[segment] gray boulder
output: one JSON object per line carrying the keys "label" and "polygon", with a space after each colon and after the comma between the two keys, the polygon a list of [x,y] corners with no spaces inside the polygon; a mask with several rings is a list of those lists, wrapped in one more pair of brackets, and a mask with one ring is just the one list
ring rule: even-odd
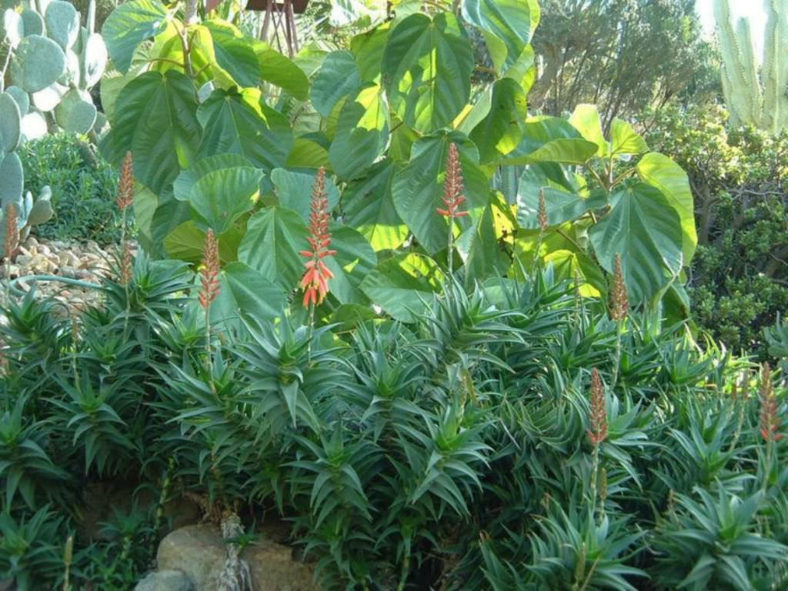
{"label": "gray boulder", "polygon": [[[227,551],[218,526],[208,524],[199,524],[180,528],[167,535],[160,543],[157,558],[159,571],[181,571],[192,582],[194,591],[214,591],[218,588],[219,580],[227,555]],[[253,591],[318,591],[319,587],[313,581],[313,570],[309,565],[292,560],[291,548],[280,544],[266,540],[246,546],[240,558],[247,563],[251,574]]]}

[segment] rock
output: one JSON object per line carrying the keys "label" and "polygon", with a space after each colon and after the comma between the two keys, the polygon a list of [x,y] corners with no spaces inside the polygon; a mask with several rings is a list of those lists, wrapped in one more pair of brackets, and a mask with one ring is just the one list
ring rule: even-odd
{"label": "rock", "polygon": [[19,267],[28,267],[33,259],[33,256],[29,254],[18,254],[15,261]]}
{"label": "rock", "polygon": [[164,571],[152,572],[138,582],[133,591],[194,591],[194,586],[189,578],[182,571],[170,570],[162,570]]}
{"label": "rock", "polygon": [[37,252],[42,255],[46,256],[50,256],[52,254],[50,248],[45,245],[41,245],[37,247]]}
{"label": "rock", "polygon": [[320,589],[315,582],[313,569],[309,565],[292,560],[292,551],[289,547],[269,541],[263,540],[246,547],[241,556],[248,564],[252,575],[253,587],[254,591],[301,591]]}
{"label": "rock", "polygon": [[[194,584],[196,591],[212,591],[216,589],[219,575],[224,565],[227,554],[218,526],[202,524],[183,527],[172,532],[161,541],[158,551],[157,562],[160,570],[182,570]],[[252,575],[253,591],[316,591],[320,588],[313,581],[313,569],[308,565],[294,561],[289,547],[266,540],[247,546],[240,557],[247,562]]]}
{"label": "rock", "polygon": [[214,591],[218,585],[218,578],[226,557],[226,551],[218,527],[205,524],[184,527],[170,533],[162,540],[158,548],[157,561],[158,568],[162,570],[180,570],[186,574],[193,583],[196,591]]}
{"label": "rock", "polygon": [[39,244],[38,240],[34,237],[30,236],[25,240],[24,247],[30,248],[33,247],[37,247]]}
{"label": "rock", "polygon": [[29,265],[35,273],[49,273],[54,270],[55,266],[51,261],[40,254],[33,255],[33,257],[29,264]]}

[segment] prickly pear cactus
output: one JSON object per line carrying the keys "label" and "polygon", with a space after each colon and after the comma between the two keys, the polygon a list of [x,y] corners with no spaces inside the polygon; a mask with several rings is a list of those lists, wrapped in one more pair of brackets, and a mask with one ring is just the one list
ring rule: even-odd
{"label": "prickly pear cactus", "polygon": [[93,31],[95,4],[90,3],[87,27],[80,27],[80,13],[68,2],[61,0],[26,0],[15,8],[5,10],[0,21],[0,34],[9,52],[8,68],[0,71],[0,237],[4,236],[6,213],[11,205],[15,206],[21,239],[26,238],[32,226],[45,223],[52,217],[51,192],[46,186],[37,199],[30,192],[24,193],[24,172],[17,151],[24,141],[39,138],[56,128],[75,133],[87,133],[93,128],[97,118],[97,112],[88,90],[100,80],[107,62],[107,50],[101,36]]}
{"label": "prickly pear cactus", "polygon": [[[2,21],[2,33],[10,52],[10,60],[6,80],[0,80],[0,91],[5,90],[16,100],[22,116],[21,131],[22,139],[34,139],[46,134],[51,128],[61,128],[69,132],[88,133],[96,123],[97,111],[88,92],[100,79],[107,62],[107,50],[101,36],[92,30],[92,18],[87,19],[89,27],[80,27],[80,14],[71,3],[63,0],[51,0],[45,3],[38,0],[25,0],[15,8],[4,10]],[[96,10],[92,1],[88,12]],[[9,88],[4,89],[5,82],[10,82]]]}

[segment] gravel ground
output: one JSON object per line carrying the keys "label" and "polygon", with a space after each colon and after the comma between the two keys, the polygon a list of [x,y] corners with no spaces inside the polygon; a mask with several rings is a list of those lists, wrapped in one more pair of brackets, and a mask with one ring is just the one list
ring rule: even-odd
{"label": "gravel ground", "polygon": [[[110,277],[116,267],[115,262],[115,246],[101,247],[94,241],[81,242],[75,241],[51,241],[29,237],[19,249],[8,268],[9,276],[18,291],[27,292],[35,287],[36,293],[43,297],[50,296],[63,303],[71,310],[81,309],[85,304],[97,302],[100,298],[100,291],[93,289],[80,287],[52,280],[36,280],[35,276],[54,276],[75,279],[90,283],[100,283],[102,277]],[[0,268],[4,283],[6,275],[6,266],[4,263]]]}

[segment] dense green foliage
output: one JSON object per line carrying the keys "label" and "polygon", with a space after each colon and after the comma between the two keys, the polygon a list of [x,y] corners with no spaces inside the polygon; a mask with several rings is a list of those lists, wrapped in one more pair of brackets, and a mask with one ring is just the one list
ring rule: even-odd
{"label": "dense green foliage", "polygon": [[[145,566],[156,537],[167,525],[131,515],[115,526],[115,542],[92,540],[78,527],[86,483],[132,477],[149,499],[176,498],[187,490],[205,491],[226,507],[239,501],[250,525],[273,507],[294,521],[294,539],[316,563],[324,588],[364,585],[374,588],[511,588],[517,584],[556,588],[640,588],[646,578],[659,588],[751,588],[785,581],[786,537],[786,440],[764,442],[759,431],[757,380],[750,365],[695,350],[680,329],[655,337],[644,333],[634,315],[623,329],[546,274],[525,282],[495,281],[467,295],[457,284],[432,299],[425,315],[409,326],[388,321],[310,330],[293,313],[272,324],[248,319],[242,327],[213,335],[207,369],[204,317],[190,291],[193,276],[181,262],[138,260],[130,286],[106,283],[106,306],[88,310],[75,325],[56,314],[50,304],[29,298],[7,309],[2,387],[2,516],[1,572],[18,578],[22,589],[63,584],[62,550],[68,535],[76,535],[71,580],[79,589],[90,581],[106,589],[120,588]],[[607,436],[597,451],[590,442],[589,369],[596,367],[604,378]]]}
{"label": "dense green foliage", "polygon": [[692,265],[689,289],[694,320],[736,351],[750,351],[762,356],[767,352],[761,334],[762,329],[776,323],[777,315],[788,310],[788,214],[788,135],[771,136],[752,128],[726,129],[727,112],[719,108],[697,108],[688,110],[667,110],[657,113],[654,126],[647,137],[651,146],[672,156],[688,173],[693,194],[699,241],[698,251]]}
{"label": "dense green foliage", "polygon": [[114,198],[117,182],[117,173],[88,143],[73,136],[57,133],[26,144],[20,152],[28,189],[37,195],[43,186],[50,186],[52,190],[53,219],[49,223],[39,226],[35,232],[37,236],[57,240],[93,240],[103,245],[117,242],[120,235]]}
{"label": "dense green foliage", "polygon": [[544,66],[531,94],[531,105],[545,113],[557,115],[572,111],[577,103],[591,102],[599,105],[604,127],[608,129],[614,117],[633,118],[646,106],[659,107],[671,103],[684,104],[703,101],[719,93],[719,72],[713,47],[702,38],[694,0],[542,0],[542,19],[533,41],[535,51],[544,61]]}
{"label": "dense green foliage", "polygon": [[[651,152],[629,125],[615,118],[608,138],[602,136],[601,121],[595,108],[582,105],[571,119],[526,116],[526,93],[535,75],[529,39],[540,18],[536,1],[495,3],[467,0],[458,6],[462,19],[451,12],[402,15],[353,38],[348,51],[308,52],[295,63],[217,18],[184,27],[164,5],[140,0],[121,5],[103,27],[112,60],[122,75],[101,88],[112,127],[102,146],[108,160],[118,165],[130,149],[137,183],[135,210],[142,244],[154,255],[199,261],[207,228],[218,234],[226,284],[252,281],[270,294],[291,291],[298,281],[309,210],[307,197],[318,166],[333,174],[327,186],[336,256],[326,263],[335,277],[329,312],[342,305],[375,304],[397,319],[410,320],[420,308],[422,296],[440,291],[438,268],[463,265],[468,283],[503,274],[513,276],[537,257],[552,261],[566,276],[586,282],[588,293],[606,292],[605,271],[612,272],[615,255],[620,255],[632,302],[656,310],[663,296],[675,318],[687,314],[680,273],[694,253],[695,241],[689,188],[682,170],[667,158]],[[449,220],[436,212],[441,208],[446,157],[451,142],[459,148],[468,216]],[[477,28],[487,46],[497,81],[483,89],[473,89],[474,54],[466,28]],[[526,170],[504,196],[492,189],[492,180],[499,166],[512,170],[527,164]],[[547,227],[538,227],[538,194],[546,195]],[[138,45],[152,39],[150,50],[133,59]],[[423,67],[434,56],[434,70]],[[636,166],[631,158],[645,154]]]}
{"label": "dense green foliage", "polygon": [[[765,333],[775,370],[729,353],[751,348],[784,299],[786,138],[724,128],[713,112],[659,110],[646,137],[615,115],[680,94],[707,54],[677,69],[671,61],[694,55],[689,1],[599,2],[615,16],[604,24],[588,9],[599,36],[550,76],[568,95],[551,90],[562,116],[529,116],[527,100],[536,74],[531,40],[541,15],[536,0],[449,0],[391,2],[392,16],[367,15],[362,2],[343,16],[333,2],[316,4],[312,13],[354,22],[322,49],[312,44],[292,60],[242,32],[243,20],[228,2],[212,14],[186,18],[182,3],[134,0],[119,4],[102,25],[113,69],[100,86],[110,127],[100,149],[111,165],[123,164],[114,214],[107,199],[117,181],[88,145],[55,136],[30,147],[23,157],[31,180],[78,198],[56,200],[58,237],[81,225],[114,241],[114,217],[122,218],[117,278],[101,280],[102,301],[79,311],[7,288],[0,328],[0,578],[14,580],[19,589],[128,589],[150,566],[158,540],[172,527],[167,507],[197,492],[212,506],[233,511],[252,532],[274,513],[292,523],[291,537],[325,589],[778,589],[788,586],[788,474],[785,429],[788,332],[782,322]],[[96,490],[122,491],[124,499],[97,532]],[[700,319],[731,347],[700,340],[687,319],[692,296]],[[586,72],[584,63],[619,50],[617,71]],[[133,263],[128,224],[131,204],[143,251]],[[593,86],[602,105],[574,104]],[[753,328],[733,334],[745,319]]]}

